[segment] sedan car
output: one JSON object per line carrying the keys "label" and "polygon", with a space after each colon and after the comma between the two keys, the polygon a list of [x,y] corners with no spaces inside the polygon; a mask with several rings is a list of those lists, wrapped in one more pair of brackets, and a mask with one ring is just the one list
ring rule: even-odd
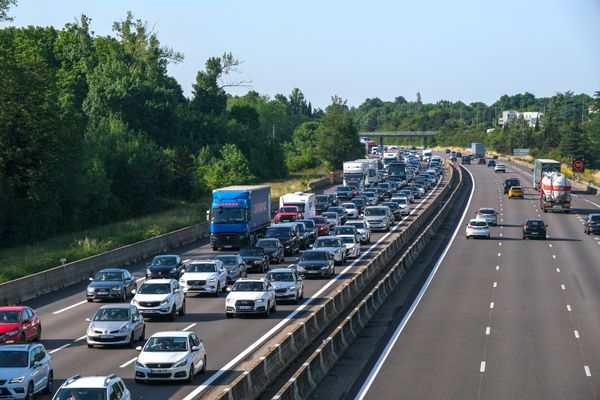
{"label": "sedan car", "polygon": [[477,219],[486,221],[489,225],[497,225],[497,212],[492,208],[480,208],[477,213],[476,218]]}
{"label": "sedan car", "polygon": [[184,262],[181,260],[180,256],[174,255],[159,255],[154,257],[151,263],[147,264],[146,274],[146,279],[159,278],[170,278],[178,280],[183,273],[185,268]]}
{"label": "sedan car", "polygon": [[497,164],[494,168],[494,172],[498,173],[499,172],[505,173],[506,172],[506,168],[504,164]]}
{"label": "sedan car", "polygon": [[200,260],[194,261],[188,265],[185,272],[180,279],[179,283],[185,295],[196,293],[209,293],[218,298],[220,292],[226,291],[228,274],[221,260],[216,259],[214,260]]}
{"label": "sedan car", "polygon": [[281,268],[277,269],[273,269],[266,274],[266,277],[274,288],[275,294],[276,301],[291,300],[296,304],[303,299],[303,294],[304,286],[302,278],[296,270],[289,268]]}
{"label": "sedan car", "polygon": [[466,237],[467,239],[475,237],[490,239],[490,229],[488,224],[485,220],[475,219],[471,219],[469,223],[466,226]]}
{"label": "sedan car", "polygon": [[355,226],[351,225],[347,223],[347,224],[335,228],[334,234],[335,236],[344,235],[354,235],[357,239],[358,240],[359,239],[359,235],[358,231]]}
{"label": "sedan car", "polygon": [[339,235],[346,248],[347,253],[347,257],[356,258],[360,256],[361,247],[360,245],[360,241],[358,240],[356,235]]}
{"label": "sedan car", "polygon": [[547,226],[543,220],[534,218],[528,218],[522,226],[522,238],[525,239],[530,238],[528,239],[534,238],[547,239]]}
{"label": "sedan car", "polygon": [[49,394],[53,392],[53,366],[52,359],[48,352],[42,344],[37,343],[33,344],[8,344],[0,346],[0,382],[2,382],[2,386],[0,386],[0,398],[10,400],[33,399],[35,394],[43,392]]}
{"label": "sedan car", "polygon": [[117,300],[124,302],[130,297],[134,296],[137,286],[135,279],[126,269],[118,268],[108,268],[100,271],[88,279],[91,281],[86,290],[86,296],[88,303],[97,300]]}
{"label": "sedan car", "polygon": [[0,309],[0,344],[11,343],[23,343],[29,341],[37,341],[41,340],[42,330],[41,320],[34,310],[25,306],[2,306]]}
{"label": "sedan car", "polygon": [[597,234],[595,233],[600,233],[600,214],[598,213],[591,213],[593,214],[589,214],[585,222],[585,226],[584,229],[585,233],[589,235],[590,233]]}
{"label": "sedan car", "polygon": [[140,352],[134,365],[134,377],[136,384],[154,380],[163,381],[183,380],[188,382],[192,382],[196,373],[205,373],[207,357],[203,342],[199,339],[196,333],[188,331],[167,331],[156,333],[150,337],[143,347],[139,346],[135,349]]}
{"label": "sedan car", "polygon": [[271,312],[276,312],[276,300],[274,288],[270,281],[264,278],[242,278],[233,285],[226,299],[225,312],[227,318],[231,318],[237,315],[250,314],[258,314],[268,318]]}
{"label": "sedan car", "polygon": [[313,249],[320,250],[324,250],[329,252],[334,258],[334,262],[338,265],[344,264],[346,260],[347,252],[345,246],[340,238],[336,236],[330,236],[328,237],[322,237],[318,238],[313,247]]}
{"label": "sedan car", "polygon": [[330,277],[335,274],[335,263],[334,258],[328,250],[324,249],[314,249],[304,252],[297,265],[296,269],[299,274],[306,277],[324,277],[322,276]]}
{"label": "sedan car", "polygon": [[[244,261],[239,255],[235,254],[228,254],[226,255],[218,255],[215,259],[221,261],[227,273],[227,282],[234,282],[241,277],[247,277],[247,269],[246,265]],[[277,241],[281,246],[280,242],[276,239],[268,239]]]}
{"label": "sedan car", "polygon": [[254,247],[245,247],[239,250],[239,254],[247,265],[247,268],[253,271],[265,273],[269,268],[269,257],[262,247]]}
{"label": "sedan car", "polygon": [[89,323],[86,335],[87,345],[90,348],[96,345],[106,346],[107,345],[126,345],[132,349],[135,341],[136,340],[145,340],[145,323],[138,310],[135,306],[128,304],[120,304],[118,305],[105,305],[99,308],[92,319],[86,319]]}
{"label": "sedan car", "polygon": [[262,248],[266,254],[268,254],[270,262],[275,264],[284,262],[285,258],[285,250],[279,239],[268,238],[264,238],[257,241],[256,246]]}
{"label": "sedan car", "polygon": [[330,212],[334,212],[338,215],[340,222],[339,224],[342,225],[347,221],[348,217],[344,207],[340,206],[334,206],[336,207],[331,207],[326,211]]}
{"label": "sedan car", "polygon": [[357,230],[361,244],[371,243],[370,242],[370,230],[367,222],[363,220],[350,220],[344,225],[354,226]]}

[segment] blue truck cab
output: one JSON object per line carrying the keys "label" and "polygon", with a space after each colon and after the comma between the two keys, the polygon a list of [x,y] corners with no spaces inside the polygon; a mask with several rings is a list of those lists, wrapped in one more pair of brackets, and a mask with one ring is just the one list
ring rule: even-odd
{"label": "blue truck cab", "polygon": [[210,239],[213,250],[226,249],[238,249],[245,246],[252,245],[256,242],[257,238],[263,235],[270,223],[271,213],[270,207],[271,203],[271,197],[270,186],[231,186],[213,190],[212,203],[209,215],[210,227]]}

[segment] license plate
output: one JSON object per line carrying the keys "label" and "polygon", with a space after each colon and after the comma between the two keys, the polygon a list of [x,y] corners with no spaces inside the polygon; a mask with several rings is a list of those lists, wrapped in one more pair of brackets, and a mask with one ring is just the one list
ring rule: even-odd
{"label": "license plate", "polygon": [[154,310],[140,310],[140,313],[155,313],[158,311]]}
{"label": "license plate", "polygon": [[307,271],[309,274],[317,274],[321,271],[316,271],[311,270]]}
{"label": "license plate", "polygon": [[239,306],[238,308],[241,310],[250,310],[254,308],[251,306]]}
{"label": "license plate", "polygon": [[103,339],[107,339],[112,338],[112,335],[100,335],[100,338]]}
{"label": "license plate", "polygon": [[234,246],[230,245],[225,245],[222,247],[227,248],[231,248]]}
{"label": "license plate", "polygon": [[158,374],[162,373],[166,373],[169,371],[166,369],[151,369],[152,373],[158,373]]}

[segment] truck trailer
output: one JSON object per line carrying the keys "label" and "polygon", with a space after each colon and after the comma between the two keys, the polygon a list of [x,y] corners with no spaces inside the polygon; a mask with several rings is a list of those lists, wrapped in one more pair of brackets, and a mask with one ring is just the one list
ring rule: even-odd
{"label": "truck trailer", "polygon": [[297,193],[291,193],[285,194],[280,197],[280,208],[286,206],[297,206],[305,219],[315,217],[316,215],[316,195],[313,193],[295,192]]}
{"label": "truck trailer", "polygon": [[543,173],[557,172],[560,173],[561,169],[561,163],[557,161],[550,159],[536,159],[534,165],[533,182],[533,186],[536,190],[540,190],[540,183],[543,177]]}
{"label": "truck trailer", "polygon": [[485,157],[485,145],[481,143],[471,143],[471,146],[470,146],[473,157]]}
{"label": "truck trailer", "polygon": [[365,188],[365,183],[367,168],[366,164],[358,161],[347,161],[343,163],[343,186],[353,186],[359,189]]}

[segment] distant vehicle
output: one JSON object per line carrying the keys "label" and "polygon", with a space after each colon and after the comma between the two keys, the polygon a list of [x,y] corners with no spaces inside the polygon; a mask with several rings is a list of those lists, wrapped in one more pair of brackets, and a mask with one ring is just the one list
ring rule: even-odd
{"label": "distant vehicle", "polygon": [[314,193],[296,192],[282,195],[279,200],[280,207],[291,206],[297,206],[300,212],[304,218],[308,218],[312,217],[316,215],[316,196]]}
{"label": "distant vehicle", "polygon": [[323,213],[320,216],[326,218],[329,225],[329,230],[332,231],[336,228],[334,227],[341,225],[340,217],[339,216],[337,212],[332,211],[328,211]]}
{"label": "distant vehicle", "polygon": [[552,172],[544,172],[542,178],[540,186],[541,191],[540,196],[540,206],[544,212],[569,212],[571,208],[571,185],[569,179],[563,174],[554,171]]}
{"label": "distant vehicle", "polygon": [[476,216],[477,219],[486,221],[489,225],[497,225],[497,212],[492,208],[480,208]]}
{"label": "distant vehicle", "polygon": [[184,295],[195,293],[206,293],[211,294],[215,297],[218,297],[220,292],[224,292],[227,286],[228,274],[224,266],[223,261],[219,259],[213,260],[200,260],[194,261],[188,265],[185,272],[180,279],[179,282],[183,291]]}
{"label": "distant vehicle", "polygon": [[69,378],[62,384],[52,399],[53,400],[69,400],[92,399],[108,399],[131,400],[131,394],[129,390],[122,379],[114,374],[107,376],[95,376],[83,377],[76,375]]}
{"label": "distant vehicle", "polygon": [[348,217],[344,207],[340,206],[334,206],[336,207],[331,207],[326,211],[331,212],[336,212],[340,220],[340,224],[342,225],[347,221]]}
{"label": "distant vehicle", "polygon": [[342,241],[338,236],[330,236],[328,237],[322,237],[318,238],[313,247],[314,250],[324,250],[329,252],[333,257],[334,261],[338,266],[346,262],[347,253],[345,246]]}
{"label": "distant vehicle", "polygon": [[466,226],[466,239],[477,237],[489,239],[490,237],[490,229],[488,224],[485,220],[475,219],[471,219],[469,223]]}
{"label": "distant vehicle", "polygon": [[306,227],[304,223],[297,221],[293,222],[293,224],[296,224],[298,229],[300,248],[302,250],[304,250],[309,247],[309,246],[311,242],[310,236],[310,232],[306,229]]}
{"label": "distant vehicle", "polygon": [[490,167],[495,167],[496,165],[496,161],[493,159],[489,160],[488,159],[487,166]]}
{"label": "distant vehicle", "polygon": [[268,228],[265,237],[268,238],[274,238],[279,239],[284,247],[286,257],[294,254],[299,252],[300,247],[298,227],[295,224],[285,224],[280,224],[274,225]]}
{"label": "distant vehicle", "polygon": [[587,216],[585,223],[584,229],[585,233],[589,235],[591,233],[595,234],[600,233],[600,213],[592,213]]}
{"label": "distant vehicle", "polygon": [[367,164],[363,163],[359,161],[345,161],[343,164],[343,186],[355,186],[360,189],[367,185],[366,184]]}
{"label": "distant vehicle", "polygon": [[519,186],[512,186],[509,190],[508,194],[508,198],[511,199],[515,197],[518,197],[522,199],[524,198],[524,193],[523,189]]}
{"label": "distant vehicle", "polygon": [[172,279],[152,279],[144,282],[140,287],[130,303],[137,307],[140,313],[144,317],[168,317],[169,320],[174,321],[177,313],[181,316],[185,315],[185,297],[182,289],[177,281]]}
{"label": "distant vehicle", "polygon": [[277,301],[291,300],[296,304],[303,299],[304,284],[302,278],[296,270],[289,268],[280,268],[278,269],[274,269],[267,273],[266,277],[274,288],[275,293],[275,297]]}
{"label": "distant vehicle", "polygon": [[146,274],[146,279],[157,278],[170,278],[178,280],[185,269],[185,265],[179,256],[175,255],[159,255],[154,257],[151,263],[147,264]]}
{"label": "distant vehicle", "polygon": [[533,185],[534,189],[539,190],[542,179],[544,173],[549,173],[554,172],[561,173],[561,163],[558,161],[550,159],[536,159],[534,163],[533,180]]}
{"label": "distant vehicle", "polygon": [[326,193],[321,195],[316,195],[315,198],[315,208],[316,214],[320,214],[321,212],[326,211],[329,206],[331,206],[329,197]]}
{"label": "distant vehicle", "polygon": [[86,294],[87,301],[91,302],[95,300],[117,300],[124,302],[135,294],[137,284],[134,277],[130,274],[128,270],[120,268],[107,268],[98,272],[92,277],[89,278],[90,282],[87,287]]}
{"label": "distant vehicle", "polygon": [[471,160],[470,156],[466,155],[463,157],[462,158],[462,164],[465,165],[469,165],[471,164]]}
{"label": "distant vehicle", "polygon": [[[246,265],[244,261],[239,254],[227,254],[225,255],[218,255],[215,259],[222,262],[227,274],[227,282],[234,282],[241,277],[247,276],[247,269]],[[281,247],[281,245],[278,239],[260,239],[262,240],[275,240]],[[257,246],[260,241],[260,240],[257,243]]]}
{"label": "distant vehicle", "polygon": [[32,308],[25,306],[0,306],[0,344],[13,343],[22,343],[30,341],[40,341],[42,336],[42,327],[40,318]]}
{"label": "distant vehicle", "polygon": [[484,157],[485,155],[485,145],[481,143],[471,143],[471,151],[474,157]]}
{"label": "distant vehicle", "polygon": [[102,346],[113,345],[126,345],[132,349],[136,340],[145,340],[145,323],[136,306],[129,304],[119,304],[117,305],[105,305],[99,308],[92,319],[86,319],[89,323],[86,335],[87,347],[91,348],[96,345]]}
{"label": "distant vehicle", "polygon": [[334,257],[329,250],[317,248],[318,249],[307,250],[302,256],[298,263],[297,268],[298,273],[306,277],[332,277],[335,273],[335,262]]}
{"label": "distant vehicle", "polygon": [[451,152],[451,150],[449,149],[445,149],[445,153],[448,154],[452,153]]}
{"label": "distant vehicle", "polygon": [[478,163],[476,164],[481,165],[486,165],[486,159],[484,158],[479,158],[478,161]]}
{"label": "distant vehicle", "polygon": [[360,242],[356,235],[351,234],[349,235],[339,235],[346,248],[347,256],[348,257],[356,258],[360,256],[361,249]]}
{"label": "distant vehicle", "polygon": [[43,392],[51,395],[53,386],[53,364],[52,359],[43,345],[38,343],[32,344],[8,344],[0,346],[0,380],[2,384],[0,391],[1,398],[9,400],[16,399],[33,399],[35,394]]}
{"label": "distant vehicle", "polygon": [[[347,186],[340,186],[336,188],[335,196],[336,195],[338,201],[344,202],[346,201],[350,201],[354,196],[352,192],[352,189]],[[334,205],[333,202],[332,205]]]}
{"label": "distant vehicle", "polygon": [[525,239],[530,238],[528,239],[535,238],[546,239],[547,235],[546,229],[548,225],[545,224],[543,220],[534,218],[528,218],[522,226],[522,238]]}
{"label": "distant vehicle", "polygon": [[389,207],[383,206],[370,206],[365,208],[364,213],[364,217],[367,221],[371,229],[380,229],[385,231],[389,231],[392,224],[394,220],[394,216],[392,212]]}
{"label": "distant vehicle", "polygon": [[203,343],[194,332],[186,331],[167,331],[156,333],[150,337],[143,347],[139,346],[135,349],[140,352],[134,365],[134,377],[136,383],[141,383],[153,380],[170,381],[184,380],[188,382],[193,382],[194,376],[198,373],[205,374],[207,358],[206,351]]}
{"label": "distant vehicle", "polygon": [[274,223],[285,222],[292,222],[304,218],[303,214],[298,206],[284,206],[279,209],[274,218]]}
{"label": "distant vehicle", "polygon": [[279,239],[273,238],[263,238],[257,242],[256,246],[263,248],[265,252],[269,255],[270,262],[275,264],[284,262],[285,258],[285,250]]}
{"label": "distant vehicle", "polygon": [[245,247],[239,250],[239,254],[242,258],[246,264],[247,268],[253,271],[258,272],[264,273],[269,270],[269,255],[265,252],[263,248],[255,246],[256,247]]}
{"label": "distant vehicle", "polygon": [[315,223],[317,227],[318,232],[318,236],[325,236],[329,235],[330,227],[328,220],[324,217],[321,216],[317,217],[313,217],[312,219]]}
{"label": "distant vehicle", "polygon": [[212,195],[212,205],[208,215],[210,223],[210,242],[213,250],[216,251],[221,248],[232,249],[254,244],[257,237],[263,235],[270,223],[271,213],[271,195],[270,186],[231,186],[213,190]]}
{"label": "distant vehicle", "polygon": [[276,300],[274,287],[267,278],[242,278],[235,283],[231,289],[229,294],[226,299],[226,317],[231,318],[237,315],[250,314],[259,314],[268,319],[271,312],[276,312]]}
{"label": "distant vehicle", "polygon": [[358,214],[359,214],[358,210],[356,206],[353,202],[349,202],[347,203],[343,203],[342,206],[346,212],[348,218],[358,218]]}
{"label": "distant vehicle", "polygon": [[394,215],[394,219],[397,220],[401,220],[403,214],[402,209],[397,202],[395,202],[389,201],[391,202],[387,202],[381,203],[382,206],[386,206],[390,208],[390,209]]}
{"label": "distant vehicle", "polygon": [[318,235],[318,229],[316,224],[314,220],[312,219],[302,219],[295,222],[303,223],[307,231],[310,243],[313,243],[316,239]]}
{"label": "distant vehicle", "polygon": [[335,236],[346,235],[352,235],[358,238],[359,238],[359,234],[357,229],[356,227],[352,225],[347,223],[347,224],[340,226],[336,227],[334,234]]}
{"label": "distant vehicle", "polygon": [[508,194],[509,191],[511,187],[516,186],[521,186],[521,184],[518,178],[512,177],[511,178],[505,179],[503,186],[504,194]]}
{"label": "distant vehicle", "polygon": [[456,152],[456,156],[457,158],[461,158],[462,157],[462,153],[460,152]]}
{"label": "distant vehicle", "polygon": [[366,221],[362,220],[350,220],[344,225],[347,225],[354,226],[357,230],[361,244],[371,243],[370,242],[370,232],[369,227]]}
{"label": "distant vehicle", "polygon": [[451,156],[450,159],[450,161],[455,162],[457,162],[457,157],[455,156]]}
{"label": "distant vehicle", "polygon": [[494,172],[498,173],[499,172],[505,173],[506,172],[506,168],[504,164],[497,164],[494,169]]}

